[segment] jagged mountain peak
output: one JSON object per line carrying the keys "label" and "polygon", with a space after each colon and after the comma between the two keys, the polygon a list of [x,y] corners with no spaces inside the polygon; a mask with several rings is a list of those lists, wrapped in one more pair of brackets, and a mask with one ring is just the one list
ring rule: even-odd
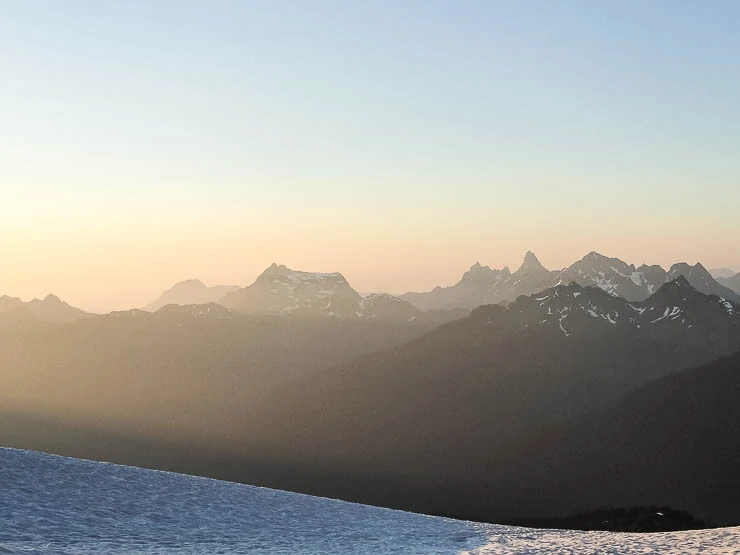
{"label": "jagged mountain peak", "polygon": [[481,274],[488,274],[494,272],[490,267],[486,265],[482,265],[478,262],[477,262],[471,266],[468,271],[464,274],[463,279],[466,275]]}
{"label": "jagged mountain peak", "polygon": [[486,265],[482,265],[477,261],[468,271],[464,273],[459,283],[470,284],[492,284],[501,276],[502,271],[493,269]]}
{"label": "jagged mountain peak", "polygon": [[697,338],[716,325],[740,328],[740,306],[723,298],[699,292],[683,275],[661,286],[648,300],[630,302],[621,297],[611,295],[599,287],[591,285],[585,286],[572,282],[555,286],[533,295],[519,297],[505,309],[492,306],[481,307],[471,314],[471,318],[485,325],[493,325],[516,331],[540,329],[549,329],[562,334],[566,337],[597,334],[609,329],[633,330],[629,333],[674,333],[677,327],[685,331],[702,328]]}
{"label": "jagged mountain peak", "polygon": [[699,262],[692,266],[685,262],[673,264],[668,273],[671,278],[680,274],[685,276],[688,278],[699,278],[703,280],[712,280],[714,279],[709,271]]}
{"label": "jagged mountain peak", "polygon": [[720,297],[728,299],[734,302],[740,302],[740,295],[731,289],[716,281],[702,264],[698,263],[692,266],[684,262],[672,265],[667,275],[667,280],[673,280],[679,277],[683,276],[699,291],[706,294],[714,294]]}
{"label": "jagged mountain peak", "polygon": [[740,302],[740,295],[732,289],[740,287],[740,279],[719,284],[701,263],[691,266],[685,263],[674,264],[668,273],[659,265],[642,265],[638,268],[618,258],[610,258],[593,250],[567,268],[552,272],[543,267],[533,252],[528,251],[520,268],[511,275],[506,268],[500,272],[478,264],[474,265],[456,286],[436,289],[428,293],[410,293],[404,297],[421,309],[461,307],[471,309],[486,304],[514,302],[520,295],[529,295],[546,289],[554,285],[575,282],[581,285],[594,285],[613,296],[622,297],[629,301],[642,301],[654,294],[662,285],[682,275],[701,293],[714,294],[735,302]]}
{"label": "jagged mountain peak", "polygon": [[550,271],[545,268],[540,262],[535,254],[531,251],[527,251],[525,255],[522,263],[518,270],[514,273],[518,275],[523,273],[540,272],[545,272],[549,273]]}

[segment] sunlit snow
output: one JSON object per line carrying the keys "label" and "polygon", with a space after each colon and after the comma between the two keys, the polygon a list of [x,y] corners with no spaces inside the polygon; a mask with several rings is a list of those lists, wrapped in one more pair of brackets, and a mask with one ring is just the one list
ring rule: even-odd
{"label": "sunlit snow", "polygon": [[733,553],[740,543],[740,528],[642,535],[529,529],[457,521],[206,479],[0,448],[0,553],[16,555],[38,553],[59,555],[118,554],[328,554],[456,554],[655,553]]}

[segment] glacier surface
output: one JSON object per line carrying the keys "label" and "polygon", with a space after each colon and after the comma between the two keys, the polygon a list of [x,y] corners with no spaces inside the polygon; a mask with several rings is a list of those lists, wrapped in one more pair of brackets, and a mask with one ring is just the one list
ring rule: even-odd
{"label": "glacier surface", "polygon": [[338,553],[345,554],[452,554],[643,553],[740,553],[740,528],[640,535],[529,529],[458,521],[189,476],[81,460],[21,450],[0,448],[0,554],[220,554],[245,553],[262,555]]}

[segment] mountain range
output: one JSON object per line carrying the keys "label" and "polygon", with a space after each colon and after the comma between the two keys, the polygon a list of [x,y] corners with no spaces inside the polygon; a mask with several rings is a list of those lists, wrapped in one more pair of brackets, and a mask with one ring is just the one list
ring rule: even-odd
{"label": "mountain range", "polygon": [[[131,310],[97,316],[78,311],[54,297],[28,303],[6,297],[0,299],[0,331],[0,411],[7,426],[0,427],[0,443],[198,474],[398,508],[490,521],[562,515],[606,505],[661,504],[690,509],[697,517],[716,523],[740,522],[735,499],[740,447],[726,436],[735,431],[740,392],[732,380],[740,373],[740,304],[700,265],[676,264],[667,272],[658,267],[636,267],[592,253],[565,270],[549,271],[529,252],[520,269],[498,271],[476,264],[457,285],[414,298],[428,303],[426,310],[391,295],[359,295],[341,274],[300,272],[274,264],[250,286],[230,291],[217,303],[167,304],[154,312]],[[61,307],[66,317],[8,319],[8,315],[29,314],[41,306]],[[432,307],[441,298],[447,310]],[[609,487],[598,485],[608,475]]]}
{"label": "mountain range", "polygon": [[[285,443],[306,448],[312,457],[322,456],[366,460],[370,451],[379,459],[407,454],[409,463],[436,450],[436,445],[457,445],[451,452],[460,453],[460,442],[474,444],[472,435],[485,434],[487,449],[501,439],[533,427],[578,415],[608,403],[633,388],[683,368],[703,363],[740,350],[740,306],[718,297],[697,292],[683,276],[663,286],[644,302],[630,302],[593,286],[560,285],[529,297],[521,297],[507,307],[488,305],[476,309],[468,317],[443,325],[430,333],[387,352],[377,353],[312,377],[311,381],[280,392],[281,403],[261,408],[261,419],[270,414],[269,441],[285,438]],[[328,413],[317,407],[332,407]]]}
{"label": "mountain range", "polygon": [[[519,504],[515,494],[495,494],[499,479],[528,487],[506,462],[516,442],[601,412],[659,379],[740,351],[740,306],[720,297],[699,292],[682,276],[663,285],[645,301],[628,301],[594,286],[562,284],[504,305],[485,305],[460,319],[440,325],[424,320],[263,316],[239,313],[217,304],[164,307],[154,314],[135,310],[94,317],[59,327],[0,333],[0,399],[4,411],[20,414],[30,406],[44,407],[40,415],[25,417],[10,432],[17,447],[75,449],[70,454],[149,465],[394,507],[487,520],[547,516],[535,511],[538,494],[530,493],[531,505]],[[552,492],[542,511],[593,509],[585,499]],[[92,431],[17,434],[39,419],[72,431],[85,424]],[[731,519],[740,514],[699,503],[697,517],[722,514]],[[595,449],[604,457],[612,450],[607,436]],[[133,441],[149,447],[121,449]],[[187,451],[187,457],[171,457],[178,449]]]}
{"label": "mountain range", "polygon": [[0,324],[4,323],[14,325],[20,322],[29,322],[36,321],[54,323],[67,323],[86,318],[92,317],[93,315],[70,305],[53,295],[49,295],[42,299],[34,299],[28,302],[24,302],[18,298],[5,295],[0,298]]}
{"label": "mountain range", "polygon": [[219,303],[238,312],[261,315],[316,316],[326,316],[344,319],[413,320],[425,318],[443,322],[464,314],[464,312],[439,310],[427,313],[400,298],[386,294],[370,294],[363,296],[353,289],[341,273],[321,273],[297,271],[282,265],[273,264],[259,276],[252,285],[227,294]]}
{"label": "mountain range", "polygon": [[406,293],[401,297],[423,310],[458,307],[471,309],[486,304],[498,304],[511,302],[521,295],[530,295],[551,286],[573,282],[584,286],[595,285],[611,294],[633,301],[645,300],[662,285],[682,275],[700,292],[718,295],[734,302],[740,302],[740,294],[729,287],[720,283],[699,263],[693,266],[683,263],[674,264],[668,271],[656,265],[635,267],[616,258],[609,258],[593,251],[570,266],[560,271],[552,271],[545,269],[532,252],[527,252],[520,268],[512,274],[508,268],[497,270],[475,263],[456,285],[448,287],[438,287],[426,293]]}
{"label": "mountain range", "polygon": [[657,265],[636,267],[620,260],[592,252],[563,270],[547,270],[532,252],[527,252],[520,267],[513,273],[507,268],[498,270],[476,263],[465,273],[457,284],[449,287],[438,287],[426,293],[411,292],[400,296],[381,294],[360,295],[342,274],[298,271],[273,263],[248,287],[224,286],[208,287],[198,280],[190,280],[176,284],[144,309],[155,311],[167,304],[189,305],[215,302],[239,312],[264,315],[323,316],[342,318],[419,318],[425,312],[436,311],[438,319],[446,319],[439,311],[454,311],[447,319],[458,317],[477,307],[488,304],[507,304],[522,295],[530,295],[559,284],[577,283],[584,286],[595,285],[613,295],[636,301],[646,299],[665,283],[682,275],[700,292],[718,295],[734,302],[740,302],[740,283],[738,276],[716,279],[699,263],[693,266],[683,263],[676,263],[667,271]]}

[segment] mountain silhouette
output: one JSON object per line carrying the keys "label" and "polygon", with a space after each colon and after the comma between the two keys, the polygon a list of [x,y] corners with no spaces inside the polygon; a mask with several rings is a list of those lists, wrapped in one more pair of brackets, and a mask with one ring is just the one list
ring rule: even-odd
{"label": "mountain silhouette", "polygon": [[172,287],[161,294],[157,300],[145,306],[144,309],[151,312],[155,312],[168,304],[187,305],[206,304],[219,301],[228,294],[239,289],[239,286],[228,286],[218,285],[209,287],[199,280],[195,279],[190,279],[176,284]]}

